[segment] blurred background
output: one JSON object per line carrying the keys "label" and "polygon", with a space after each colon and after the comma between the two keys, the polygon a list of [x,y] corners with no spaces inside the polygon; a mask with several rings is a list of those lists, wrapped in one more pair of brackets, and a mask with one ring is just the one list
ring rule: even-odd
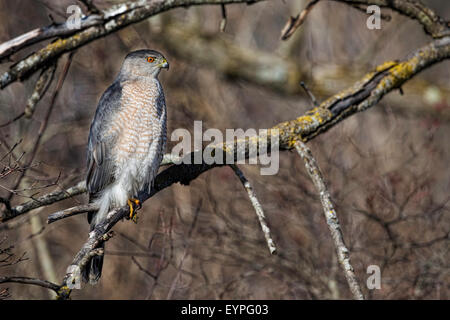
{"label": "blurred background", "polygon": [[[170,64],[170,70],[161,74],[168,110],[168,134],[179,127],[193,131],[193,120],[202,120],[204,131],[208,128],[268,128],[301,115],[312,106],[298,82],[303,80],[320,101],[349,86],[376,65],[388,60],[401,59],[430,40],[417,22],[390,11],[391,20],[382,20],[380,31],[366,28],[367,14],[340,3],[319,2],[293,37],[286,41],[280,41],[280,33],[287,20],[303,9],[307,2],[286,0],[227,6],[227,22],[225,33],[218,30],[222,17],[220,5],[176,9],[143,21],[80,48],[76,52],[33,163],[12,199],[12,206],[28,201],[29,197],[67,188],[84,179],[86,147],[89,127],[101,94],[114,79],[126,54],[132,50],[150,48],[163,52]],[[214,168],[186,186],[177,184],[158,193],[143,205],[137,226],[129,221],[120,222],[114,227],[115,235],[107,244],[102,278],[97,286],[86,285],[72,294],[73,299],[346,299],[352,297],[340,267],[317,194],[297,152],[280,152],[280,170],[276,176],[261,176],[257,165],[240,165],[252,184],[261,202],[278,249],[278,255],[270,256],[253,208],[241,183],[229,167]],[[450,163],[450,61],[445,61],[428,69],[403,86],[403,94],[392,92],[373,108],[351,117],[307,143],[318,160],[334,201],[355,271],[365,296],[371,299],[449,299]],[[49,213],[87,202],[87,196],[83,195],[39,209],[0,225],[0,248],[11,248],[16,264],[0,266],[0,276],[12,275],[34,277],[60,283],[68,266],[86,239],[89,227],[84,214],[46,225],[46,219]],[[59,23],[67,19],[66,8],[77,1],[0,0],[0,43],[50,23],[49,14]],[[46,96],[39,102],[31,119],[23,118],[0,128],[0,155],[3,165],[16,159],[26,163],[56,85],[54,80]],[[37,78],[36,74],[26,81],[14,83],[0,92],[0,124],[6,123],[23,111]],[[36,286],[8,284],[0,286],[0,291],[7,288],[11,299],[50,299],[53,293]],[[379,266],[381,271],[381,290],[369,290],[366,285],[369,265]],[[0,197],[8,197],[18,177],[17,171],[0,179]],[[445,19],[450,19],[450,1],[423,1]],[[42,46],[38,44],[13,57],[16,61]],[[106,8],[117,1],[93,1],[100,8]],[[59,62],[55,78],[59,77],[65,62],[65,56]],[[11,63],[2,63],[0,71],[5,72]],[[10,147],[19,142],[18,146],[9,154]]]}

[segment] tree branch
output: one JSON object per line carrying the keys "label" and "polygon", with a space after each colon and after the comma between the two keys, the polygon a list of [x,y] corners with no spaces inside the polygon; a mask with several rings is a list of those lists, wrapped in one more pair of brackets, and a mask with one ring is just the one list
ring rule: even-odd
{"label": "tree branch", "polygon": [[[330,1],[341,2],[361,10],[360,5],[375,5],[393,10],[418,22],[423,26],[425,33],[436,39],[450,36],[450,25],[440,17],[431,9],[427,7],[417,0],[327,0]],[[281,39],[286,40],[301,26],[309,13],[320,0],[312,0],[307,5],[296,17],[290,17],[281,33]]]}
{"label": "tree branch", "polygon": [[[226,77],[234,81],[238,79],[264,88],[283,95],[300,95],[305,92],[299,84],[303,81],[317,96],[326,97],[334,95],[337,90],[341,90],[353,85],[357,80],[364,76],[365,65],[347,66],[324,63],[316,66],[313,73],[301,62],[294,59],[255,48],[250,48],[235,43],[228,38],[215,33],[206,32],[195,27],[170,20],[162,25],[163,32],[153,32],[152,36],[157,42],[163,44],[170,54],[178,59],[200,67],[212,69],[222,77]],[[387,99],[387,103],[394,106],[393,111],[419,116],[429,115],[443,119],[450,120],[450,111],[446,108],[431,108],[429,103],[424,98],[428,89],[437,85],[418,79],[412,79],[408,84],[408,91],[415,94],[410,96],[390,95]],[[438,86],[439,90],[443,95],[450,94],[450,90],[444,86]],[[184,46],[186,42],[190,42],[191,46]]]}
{"label": "tree branch", "polygon": [[11,219],[26,213],[34,209],[44,206],[50,205],[57,202],[61,201],[86,192],[85,181],[81,181],[75,185],[65,190],[53,192],[34,199],[12,208],[10,211],[4,211],[0,219],[1,222],[5,222]]}
{"label": "tree branch", "polygon": [[304,161],[307,171],[319,194],[324,213],[325,219],[328,225],[337,253],[338,261],[341,266],[342,267],[350,289],[355,299],[360,300],[364,299],[361,289],[359,285],[352,266],[350,262],[349,251],[345,245],[341,228],[336,212],[333,206],[329,192],[326,187],[322,174],[318,165],[309,148],[302,141],[298,141],[295,145],[297,151]]}
{"label": "tree branch", "polygon": [[[271,129],[278,129],[280,135],[279,146],[281,150],[289,150],[294,147],[296,141],[301,140],[305,142],[324,132],[346,118],[358,112],[363,111],[373,106],[388,93],[396,89],[424,69],[432,65],[450,57],[450,37],[436,40],[419,49],[406,59],[400,62],[389,61],[380,65],[366,75],[351,87],[331,97],[299,118],[281,123]],[[194,165],[190,164],[183,164],[170,167],[159,173],[155,180],[155,184],[150,194],[144,193],[144,201],[154,194],[174,183],[188,184],[202,173],[219,165],[216,164],[211,165],[205,164]],[[63,192],[57,192],[49,194],[14,208],[10,212],[3,213],[2,221],[6,221],[40,206],[50,204],[85,192],[85,185],[81,181],[79,184]],[[267,143],[267,137],[259,137],[257,139],[250,141],[248,145],[253,144]],[[166,165],[172,162],[172,156],[166,155],[164,160]]]}
{"label": "tree branch", "polygon": [[65,23],[61,25],[47,27],[50,31],[46,29],[36,29],[27,34],[12,40],[0,46],[0,52],[3,52],[4,57],[29,45],[49,38],[67,36],[63,38],[59,38],[45,47],[32,54],[10,67],[9,71],[0,76],[0,88],[2,89],[19,79],[21,80],[25,79],[38,70],[46,66],[66,52],[72,51],[95,40],[110,34],[123,28],[165,11],[176,8],[198,5],[215,5],[239,3],[244,3],[251,4],[263,0],[158,0],[150,1],[139,0],[132,2],[122,3],[103,11],[101,17],[95,14],[89,16],[82,20],[81,29],[74,34],[70,35],[74,31]]}
{"label": "tree branch", "polygon": [[61,287],[58,285],[48,281],[34,278],[24,277],[0,277],[0,284],[3,283],[18,283],[25,284],[34,285],[46,288],[54,291],[58,294],[59,291]]}
{"label": "tree branch", "polygon": [[88,203],[90,204],[76,206],[56,212],[48,216],[47,221],[48,225],[56,221],[72,216],[83,213],[90,212],[94,212],[98,211],[99,207],[92,203]]}
{"label": "tree branch", "polygon": [[27,118],[31,118],[34,112],[36,106],[48,89],[54,77],[57,65],[56,62],[48,67],[43,69],[41,74],[36,82],[34,90],[32,94],[27,101],[26,108],[25,106],[24,114]]}
{"label": "tree branch", "polygon": [[260,225],[265,237],[267,245],[271,254],[276,254],[276,247],[271,235],[270,229],[267,225],[265,215],[261,205],[250,183],[244,175],[242,171],[235,165],[230,165],[236,175],[240,180],[247,192],[250,200],[254,208],[258,218]]}
{"label": "tree branch", "polygon": [[291,37],[294,32],[302,25],[305,20],[307,16],[313,8],[319,1],[320,0],[311,0],[307,5],[296,17],[290,17],[288,21],[281,31],[281,40],[286,40]]}
{"label": "tree branch", "polygon": [[431,9],[427,7],[417,0],[330,0],[337,2],[342,2],[353,6],[362,4],[371,5],[378,5],[378,6],[390,9],[417,21],[423,26],[425,33],[436,39],[450,36],[450,29],[449,24],[440,17]]}

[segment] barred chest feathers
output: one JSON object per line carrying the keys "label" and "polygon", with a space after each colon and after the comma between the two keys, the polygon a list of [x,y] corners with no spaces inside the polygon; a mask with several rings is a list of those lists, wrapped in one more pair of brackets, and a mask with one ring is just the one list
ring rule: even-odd
{"label": "barred chest feathers", "polygon": [[156,174],[165,149],[166,139],[166,110],[164,94],[161,85],[157,79],[144,79],[146,80],[130,81],[123,83],[122,92],[122,108],[118,113],[113,125],[120,131],[115,151],[117,168],[115,174],[116,181],[125,189],[133,194],[139,191],[148,181],[152,181]]}

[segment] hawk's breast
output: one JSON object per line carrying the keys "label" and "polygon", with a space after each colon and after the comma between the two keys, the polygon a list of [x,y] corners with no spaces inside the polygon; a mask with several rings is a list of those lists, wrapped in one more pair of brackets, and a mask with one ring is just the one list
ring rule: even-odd
{"label": "hawk's breast", "polygon": [[151,146],[153,142],[161,140],[163,121],[164,105],[160,103],[161,88],[156,79],[152,80],[143,80],[124,83],[122,89],[121,108],[112,122],[111,130],[118,131],[118,138],[113,151],[117,167],[120,171],[134,160],[143,165],[142,161],[147,160],[148,156],[151,151]]}

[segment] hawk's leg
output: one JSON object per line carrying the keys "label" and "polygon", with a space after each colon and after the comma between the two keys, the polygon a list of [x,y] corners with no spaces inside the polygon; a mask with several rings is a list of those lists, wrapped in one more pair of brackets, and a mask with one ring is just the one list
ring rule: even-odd
{"label": "hawk's leg", "polygon": [[138,219],[136,210],[140,209],[142,207],[141,204],[140,200],[133,198],[127,200],[127,203],[130,209],[129,215],[129,219],[130,219],[135,223],[137,223],[137,219]]}

